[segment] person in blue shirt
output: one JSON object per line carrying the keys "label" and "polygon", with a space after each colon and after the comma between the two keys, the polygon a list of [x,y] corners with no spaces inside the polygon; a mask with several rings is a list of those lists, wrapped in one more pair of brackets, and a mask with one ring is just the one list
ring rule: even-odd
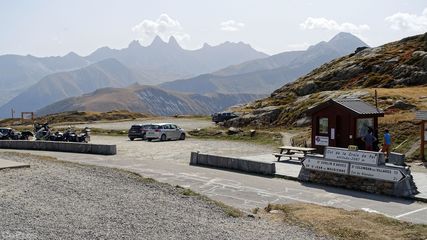
{"label": "person in blue shirt", "polygon": [[383,146],[381,151],[386,153],[386,159],[388,159],[390,154],[391,149],[392,139],[388,129],[385,129],[384,136],[384,141]]}

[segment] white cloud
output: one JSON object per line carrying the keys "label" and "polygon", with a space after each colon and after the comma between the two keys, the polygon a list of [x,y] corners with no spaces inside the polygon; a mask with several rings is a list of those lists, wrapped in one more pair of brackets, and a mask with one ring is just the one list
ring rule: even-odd
{"label": "white cloud", "polygon": [[232,32],[237,31],[244,27],[245,25],[244,23],[238,22],[234,20],[229,20],[220,23],[221,28],[219,28],[223,31],[227,31]]}
{"label": "white cloud", "polygon": [[338,31],[342,31],[354,33],[361,33],[361,32],[370,30],[370,27],[366,24],[357,25],[352,23],[347,22],[339,23],[337,21],[330,19],[323,18],[318,18],[308,17],[304,22],[300,24],[301,28],[306,30],[321,29]]}
{"label": "white cloud", "polygon": [[404,30],[418,32],[422,32],[427,31],[427,9],[426,7],[420,16],[419,16],[415,14],[403,13],[399,12],[385,18],[386,22],[390,23],[390,27],[395,30]]}
{"label": "white cloud", "polygon": [[146,19],[141,22],[132,28],[132,31],[140,35],[142,41],[147,42],[151,41],[156,35],[160,36],[164,40],[170,39],[168,37],[174,36],[178,41],[182,41],[190,38],[190,35],[184,32],[183,28],[178,20],[172,18],[165,13],[164,13],[159,16],[158,20],[153,21],[153,20]]}

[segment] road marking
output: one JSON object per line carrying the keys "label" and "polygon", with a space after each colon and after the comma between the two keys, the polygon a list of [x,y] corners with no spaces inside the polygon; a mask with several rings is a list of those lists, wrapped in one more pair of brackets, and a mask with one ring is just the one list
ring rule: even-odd
{"label": "road marking", "polygon": [[425,208],[422,208],[412,211],[396,216],[395,218],[397,218],[397,219],[408,215],[422,211],[427,209],[427,207],[423,207]]}

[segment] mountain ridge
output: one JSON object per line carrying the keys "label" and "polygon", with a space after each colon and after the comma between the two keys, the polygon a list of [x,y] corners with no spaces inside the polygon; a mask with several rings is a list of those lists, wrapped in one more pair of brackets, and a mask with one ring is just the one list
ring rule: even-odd
{"label": "mountain ridge", "polygon": [[236,93],[234,90],[236,85],[250,85],[250,89],[245,93],[251,93],[264,94],[269,93],[286,83],[290,82],[307,73],[317,67],[338,57],[343,56],[352,52],[357,48],[368,46],[355,36],[348,33],[339,33],[327,42],[321,42],[308,48],[306,51],[294,51],[277,54],[269,57],[253,60],[225,68],[208,75],[204,74],[193,78],[176,80],[158,85],[166,89],[185,92],[190,92],[202,94],[209,92]]}
{"label": "mountain ridge", "polygon": [[237,95],[214,94],[210,95],[186,94],[166,91],[154,86],[147,86],[134,84],[126,88],[102,88],[78,97],[72,97],[56,102],[37,111],[36,115],[45,115],[59,112],[76,111],[88,111],[105,112],[115,110],[127,110],[133,112],[139,112],[156,115],[204,114],[205,115],[226,109],[231,106],[244,103],[262,97],[262,95],[241,94]]}

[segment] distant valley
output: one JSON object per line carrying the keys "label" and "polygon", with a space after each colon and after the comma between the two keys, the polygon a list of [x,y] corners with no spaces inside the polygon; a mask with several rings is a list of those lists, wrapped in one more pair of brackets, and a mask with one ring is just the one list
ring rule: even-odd
{"label": "distant valley", "polygon": [[205,115],[224,110],[234,105],[243,104],[263,97],[266,95],[244,94],[211,94],[207,95],[191,94],[186,94],[167,91],[151,86],[144,86],[135,84],[127,88],[108,88],[100,89],[88,94],[78,97],[74,97],[63,100],[47,106],[37,111],[36,115],[43,115],[61,112],[72,111],[88,111],[105,112],[119,109],[134,112],[141,112],[154,115]]}

